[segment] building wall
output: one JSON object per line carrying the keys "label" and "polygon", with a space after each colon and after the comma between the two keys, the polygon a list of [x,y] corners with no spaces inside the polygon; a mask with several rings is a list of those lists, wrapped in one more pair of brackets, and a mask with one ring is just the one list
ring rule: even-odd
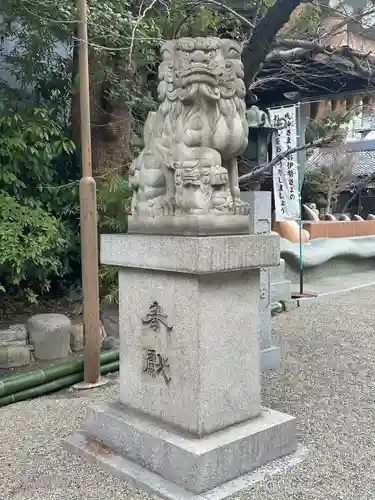
{"label": "building wall", "polygon": [[[349,139],[363,138],[364,134],[360,130],[375,128],[375,105],[375,93],[370,92],[366,94],[362,93],[357,95],[341,96],[337,99],[323,100],[318,104],[311,105],[311,119],[321,119],[333,110],[347,112],[353,109],[353,117],[347,125]],[[355,50],[363,52],[371,52],[375,55],[375,39],[360,33],[349,31],[347,24],[339,26],[343,19],[339,16],[326,18],[323,22],[323,28],[320,33],[321,37],[320,42],[337,46],[348,45]],[[349,15],[352,8],[359,8],[359,5],[349,5]],[[338,8],[333,4],[329,4],[333,7]]]}
{"label": "building wall", "polygon": [[342,22],[342,18],[338,17],[330,17],[323,20],[323,27],[321,31],[320,42],[337,46],[339,46],[343,43],[348,44],[347,35],[347,24],[339,28],[335,28]]}
{"label": "building wall", "polygon": [[[364,52],[370,52],[375,53],[375,37],[366,36],[362,34],[350,31],[347,24],[340,26],[342,18],[338,17],[328,17],[323,22],[323,29],[321,33],[321,41],[328,44],[328,43],[336,46],[349,45],[352,49]],[[339,26],[338,29],[334,26]]]}
{"label": "building wall", "polygon": [[348,33],[347,37],[349,46],[353,49],[362,52],[375,52],[375,41],[371,39],[358,34],[352,33]]}

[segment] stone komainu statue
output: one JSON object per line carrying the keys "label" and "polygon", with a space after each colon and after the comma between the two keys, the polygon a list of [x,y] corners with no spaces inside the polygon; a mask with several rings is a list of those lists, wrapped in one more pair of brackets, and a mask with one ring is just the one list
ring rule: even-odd
{"label": "stone komainu statue", "polygon": [[248,127],[245,115],[245,89],[240,45],[231,40],[212,38],[184,38],[167,42],[162,48],[163,60],[159,68],[158,96],[160,103],[158,110],[149,114],[144,127],[144,150],[133,162],[130,168],[130,182],[133,189],[132,212],[134,216],[146,216],[190,214],[198,215],[215,214],[248,214],[248,205],[240,201],[237,158],[247,147]]}

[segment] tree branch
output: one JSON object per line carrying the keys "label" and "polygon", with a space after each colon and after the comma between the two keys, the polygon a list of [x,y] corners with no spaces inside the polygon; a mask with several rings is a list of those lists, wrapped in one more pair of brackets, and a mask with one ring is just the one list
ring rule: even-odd
{"label": "tree branch", "polygon": [[269,170],[280,161],[297,152],[307,150],[315,147],[327,145],[333,142],[338,136],[338,132],[341,126],[353,111],[362,106],[358,103],[357,105],[346,111],[344,115],[340,117],[340,120],[336,124],[331,134],[327,136],[314,140],[309,143],[300,145],[281,153],[274,157],[271,161],[260,166],[256,169],[239,177],[239,182],[247,181],[255,176],[263,173]]}
{"label": "tree branch", "polygon": [[255,28],[252,36],[249,41],[244,47],[242,56],[244,65],[244,80],[247,89],[259,71],[268,53],[269,52],[280,29],[289,19],[295,8],[303,2],[303,0],[277,0],[268,10],[265,16],[263,17]]}
{"label": "tree branch", "polygon": [[328,137],[320,138],[312,142],[303,145],[297,146],[277,155],[269,162],[260,166],[256,169],[239,177],[239,181],[242,182],[250,179],[273,168],[274,165],[291,155],[297,152],[310,149],[314,147],[325,145],[330,143],[334,138],[334,136],[330,136]]}
{"label": "tree branch", "polygon": [[[285,39],[283,40],[279,40],[274,43],[274,48],[265,58],[266,62],[269,63],[280,59],[289,60],[306,55],[310,55],[325,54],[329,56],[333,55],[346,57],[348,59],[353,63],[357,72],[362,76],[368,78],[372,78],[374,75],[374,70],[371,66],[369,60],[370,56],[373,55],[371,51],[367,52],[362,52],[353,49],[346,45],[337,47],[329,44],[319,44],[321,43],[306,40],[292,39]],[[367,67],[363,64],[367,62],[368,66]]]}

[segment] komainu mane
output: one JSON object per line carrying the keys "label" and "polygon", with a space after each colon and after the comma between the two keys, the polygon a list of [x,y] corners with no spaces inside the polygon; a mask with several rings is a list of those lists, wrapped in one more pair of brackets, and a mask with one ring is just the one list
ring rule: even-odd
{"label": "komainu mane", "polygon": [[209,214],[246,214],[249,208],[240,199],[237,158],[247,147],[248,128],[245,116],[245,90],[240,46],[234,41],[215,38],[184,38],[167,42],[162,48],[163,60],[159,68],[159,78],[158,95],[160,103],[158,110],[149,114],[145,125],[144,136],[145,147],[140,156],[133,161],[130,170],[130,179],[134,192],[132,204],[132,215],[155,216],[159,215],[188,214],[202,215]]}

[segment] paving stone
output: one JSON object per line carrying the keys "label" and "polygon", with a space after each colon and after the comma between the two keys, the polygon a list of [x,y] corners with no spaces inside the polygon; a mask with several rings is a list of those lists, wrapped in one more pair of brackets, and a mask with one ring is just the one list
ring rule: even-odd
{"label": "paving stone", "polygon": [[21,324],[16,324],[4,329],[0,329],[0,347],[11,345],[26,345],[27,341],[27,329],[25,325]]}
{"label": "paving stone", "polygon": [[26,345],[7,345],[9,346],[0,347],[0,368],[8,368],[19,367],[27,365],[31,362],[31,353],[30,346]]}
{"label": "paving stone", "polygon": [[27,327],[31,342],[34,346],[34,354],[36,359],[45,360],[50,360],[68,357],[70,353],[70,343],[71,321],[67,316],[60,314],[41,314],[32,316],[29,320]]}
{"label": "paving stone", "polygon": [[70,333],[70,346],[72,351],[75,352],[80,352],[83,350],[84,346],[83,323],[78,323],[72,325]]}

